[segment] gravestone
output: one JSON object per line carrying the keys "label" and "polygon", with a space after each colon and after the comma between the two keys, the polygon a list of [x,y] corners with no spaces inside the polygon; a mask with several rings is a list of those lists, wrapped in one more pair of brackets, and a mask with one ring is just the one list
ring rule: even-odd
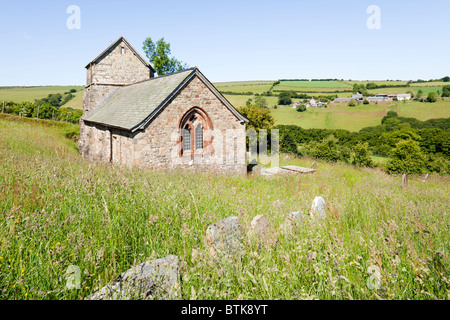
{"label": "gravestone", "polygon": [[402,179],[402,185],[403,187],[407,187],[408,185],[408,179],[406,174],[403,174]]}
{"label": "gravestone", "polygon": [[326,218],[326,210],[325,212],[326,205],[325,200],[320,196],[316,197],[315,198],[313,201],[310,213],[312,218],[318,217],[323,219]]}
{"label": "gravestone", "polygon": [[270,230],[270,224],[268,220],[265,216],[261,215],[256,215],[253,219],[251,223],[251,233],[256,236],[260,239],[262,239],[269,234]]}
{"label": "gravestone", "polygon": [[179,260],[177,256],[171,255],[164,258],[148,261],[133,267],[120,275],[111,283],[84,299],[86,300],[133,300],[135,299],[154,300],[176,299],[179,294],[179,277],[178,268]]}
{"label": "gravestone", "polygon": [[240,221],[239,217],[231,216],[217,223],[209,225],[206,231],[206,239],[208,243],[212,245],[214,250],[219,253],[222,253],[227,256],[232,257],[240,257],[241,235],[241,228]]}

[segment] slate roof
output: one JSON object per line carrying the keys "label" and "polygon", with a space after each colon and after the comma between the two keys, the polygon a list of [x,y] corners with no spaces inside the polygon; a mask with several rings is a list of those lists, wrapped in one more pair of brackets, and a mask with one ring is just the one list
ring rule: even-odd
{"label": "slate roof", "polygon": [[128,130],[133,132],[142,128],[157,115],[184,86],[192,78],[197,75],[207,86],[225,105],[240,121],[248,122],[249,120],[242,116],[201,73],[197,68],[191,68],[172,74],[153,78],[134,84],[120,87],[109,97],[104,102],[98,106],[83,119],[83,121],[96,123],[111,127]]}

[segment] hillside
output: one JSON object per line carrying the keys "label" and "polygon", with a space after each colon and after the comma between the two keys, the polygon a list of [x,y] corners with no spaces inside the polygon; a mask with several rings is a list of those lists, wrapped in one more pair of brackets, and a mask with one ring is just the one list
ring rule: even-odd
{"label": "hillside", "polygon": [[38,86],[36,87],[0,87],[0,104],[2,101],[25,102],[33,102],[37,99],[40,99],[46,97],[50,94],[54,94],[58,93],[63,94],[71,89],[76,89],[75,97],[64,106],[69,107],[76,109],[82,109],[82,97],[84,90],[84,86],[44,86],[40,87]]}
{"label": "hillside", "polygon": [[[371,104],[367,106],[358,106],[351,108],[344,106],[335,106],[326,109],[320,108],[309,109],[302,113],[288,107],[280,106],[276,109],[272,107],[278,105],[278,93],[292,90],[300,94],[307,94],[311,96],[326,95],[336,95],[340,97],[348,97],[352,95],[352,84],[365,84],[372,82],[379,86],[387,85],[396,87],[367,90],[371,94],[384,93],[388,94],[395,93],[404,93],[409,90],[416,94],[421,89],[424,96],[433,91],[442,90],[442,86],[446,84],[445,82],[432,82],[412,83],[406,88],[407,81],[346,81],[342,80],[324,81],[282,80],[274,86],[275,81],[255,81],[218,82],[214,84],[236,108],[245,105],[248,99],[254,99],[254,94],[262,94],[271,90],[274,96],[264,96],[277,124],[296,125],[306,128],[345,129],[352,131],[357,131],[365,127],[379,124],[380,120],[388,111],[393,110],[397,112],[399,116],[412,117],[422,120],[434,118],[445,118],[450,117],[450,101],[442,101],[432,104],[425,104],[416,102]],[[50,86],[48,87],[9,88],[0,88],[0,101],[32,101],[46,96],[50,93],[63,93],[73,88],[77,89],[76,96],[63,106],[78,109],[82,109],[83,86],[70,87],[66,86]]]}
{"label": "hillside", "polygon": [[[1,299],[76,299],[85,297],[136,263],[173,254],[180,257],[181,295],[182,299],[398,299],[448,299],[450,263],[448,259],[450,231],[449,178],[431,174],[424,183],[422,177],[410,176],[408,188],[401,188],[401,177],[388,175],[379,170],[358,168],[349,165],[320,163],[316,173],[308,175],[277,176],[271,179],[260,177],[232,177],[182,172],[156,172],[146,169],[130,169],[88,162],[80,158],[74,142],[65,138],[64,132],[73,129],[75,125],[34,120],[2,115],[0,119],[0,281]],[[205,238],[205,231],[209,224],[233,215],[239,217],[244,230],[242,242],[242,259],[237,261],[223,260],[215,262]],[[266,215],[273,231],[267,240],[260,243],[248,233],[251,221],[258,214]],[[310,220],[307,215],[313,199],[320,194],[326,201],[326,219],[321,221]],[[81,269],[81,289],[66,290],[64,273],[72,263]],[[288,212],[300,211],[306,214],[300,226],[290,230],[284,228]],[[311,159],[283,158],[280,164],[311,165]],[[380,268],[379,281],[375,288],[367,285],[374,275],[367,272],[369,268]]]}

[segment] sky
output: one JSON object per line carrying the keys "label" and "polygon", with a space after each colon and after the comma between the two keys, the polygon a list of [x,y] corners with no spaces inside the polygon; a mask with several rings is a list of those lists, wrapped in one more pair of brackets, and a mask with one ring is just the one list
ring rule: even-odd
{"label": "sky", "polygon": [[[307,1],[299,0],[242,0],[238,1],[196,0],[183,1],[163,0],[156,1],[80,0],[20,0],[10,1],[0,0],[0,86],[77,85],[86,85],[85,66],[120,36],[124,36],[145,59],[142,43],[149,36],[155,42],[162,37],[171,44],[172,56],[192,67],[196,65],[211,82],[260,80],[330,78],[360,80],[398,80],[435,79],[450,75],[450,0],[388,0]],[[80,12],[68,10],[74,4]]]}

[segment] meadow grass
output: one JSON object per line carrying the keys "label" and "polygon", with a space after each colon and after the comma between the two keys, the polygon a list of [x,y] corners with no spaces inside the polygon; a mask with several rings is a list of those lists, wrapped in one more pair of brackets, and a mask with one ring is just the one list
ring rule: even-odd
{"label": "meadow grass", "polygon": [[[181,299],[450,299],[449,260],[449,178],[430,174],[425,184],[420,177],[410,176],[408,188],[401,188],[401,177],[389,175],[380,170],[355,168],[351,165],[320,163],[315,174],[270,177],[242,177],[182,172],[161,172],[144,169],[131,169],[81,160],[74,142],[65,138],[63,125],[48,125],[43,121],[24,121],[16,117],[1,117],[0,126],[0,299],[77,299],[85,297],[135,264],[173,254],[180,257]],[[207,225],[233,215],[239,217],[243,228],[242,259],[216,262],[205,239]],[[261,213],[269,219],[272,232],[265,241],[259,241],[248,234],[252,218]],[[312,200],[320,194],[326,201],[327,218],[322,221],[311,220],[308,215]],[[81,268],[81,289],[65,290],[65,272],[70,264]],[[305,215],[299,227],[283,228],[290,211],[302,211]],[[367,272],[370,265],[380,268],[380,286],[371,290],[366,283],[374,275]],[[281,156],[281,165],[292,164],[309,167],[313,159]]]}
{"label": "meadow grass", "polygon": [[0,88],[0,102],[4,101],[23,102],[33,102],[37,99],[40,99],[46,97],[50,94],[54,93],[54,94],[58,93],[63,94],[71,89],[75,89],[78,91],[75,94],[76,97],[80,95],[80,92],[82,97],[82,91],[84,91],[84,86],[38,86],[36,87],[4,87]]}

